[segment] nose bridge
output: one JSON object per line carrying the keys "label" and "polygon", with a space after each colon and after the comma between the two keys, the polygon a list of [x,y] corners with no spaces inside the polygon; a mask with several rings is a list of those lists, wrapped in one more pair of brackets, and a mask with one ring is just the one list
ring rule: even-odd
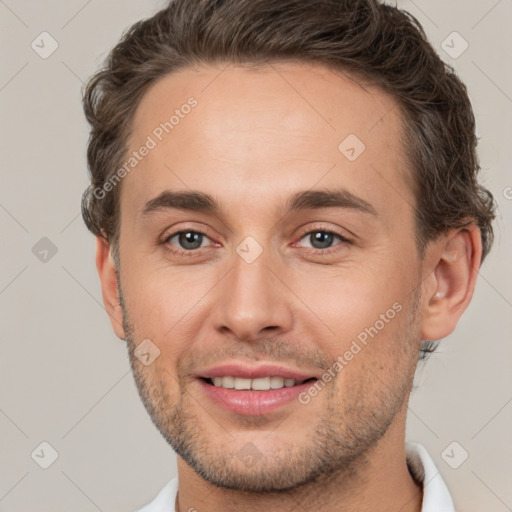
{"label": "nose bridge", "polygon": [[223,281],[222,287],[219,291],[216,303],[216,328],[223,330],[229,329],[238,339],[251,339],[261,335],[261,331],[266,328],[271,328],[285,330],[289,329],[291,324],[291,313],[287,300],[284,286],[269,268],[273,266],[273,258],[270,249],[264,249],[255,240],[248,237],[237,247],[233,258],[231,270]]}

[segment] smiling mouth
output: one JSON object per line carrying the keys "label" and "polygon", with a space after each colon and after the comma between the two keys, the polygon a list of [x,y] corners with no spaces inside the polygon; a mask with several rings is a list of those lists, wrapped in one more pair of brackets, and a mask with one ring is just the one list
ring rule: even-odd
{"label": "smiling mouth", "polygon": [[261,377],[253,379],[229,376],[221,376],[223,377],[203,378],[200,379],[210,385],[219,388],[229,389],[239,391],[266,391],[283,389],[301,385],[307,382],[318,380],[314,377],[303,380],[298,380],[276,376]]}

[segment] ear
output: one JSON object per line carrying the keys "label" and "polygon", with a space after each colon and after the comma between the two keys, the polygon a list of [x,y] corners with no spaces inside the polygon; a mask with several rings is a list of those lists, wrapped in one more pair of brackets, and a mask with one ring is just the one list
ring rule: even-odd
{"label": "ear", "polygon": [[103,301],[111,322],[112,326],[117,337],[124,340],[126,336],[123,326],[123,318],[119,295],[118,284],[115,264],[112,257],[110,249],[110,245],[104,238],[97,236],[96,239],[97,244],[96,249],[96,265],[101,284]]}
{"label": "ear", "polygon": [[429,260],[429,268],[434,267],[430,275],[423,282],[423,302],[422,339],[433,341],[446,337],[454,330],[457,323],[472,298],[481,261],[482,253],[482,245],[480,231],[476,225],[471,224],[443,238],[441,242],[435,242]]}

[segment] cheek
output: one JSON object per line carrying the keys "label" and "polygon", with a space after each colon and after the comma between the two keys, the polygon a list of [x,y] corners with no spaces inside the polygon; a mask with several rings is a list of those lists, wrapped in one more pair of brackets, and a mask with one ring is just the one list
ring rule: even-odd
{"label": "cheek", "polygon": [[202,299],[206,297],[214,285],[216,275],[211,268],[196,268],[192,272],[189,268],[185,270],[173,269],[164,263],[158,267],[150,269],[132,266],[133,271],[125,271],[126,277],[122,279],[125,302],[134,331],[134,335],[137,340],[147,338],[155,340],[161,350],[179,352],[181,343],[185,348],[189,345],[190,339],[187,335],[198,321],[198,317],[203,314]]}
{"label": "cheek", "polygon": [[397,309],[402,309],[405,298],[410,290],[409,279],[406,272],[400,272],[396,269],[386,269],[377,265],[365,267],[355,265],[344,268],[326,270],[322,268],[295,276],[291,276],[294,290],[310,311],[305,317],[312,328],[315,320],[320,327],[320,320],[329,327],[329,331],[336,343],[342,342],[342,349],[346,342],[356,338],[362,332],[376,324],[380,332],[389,331],[388,326],[396,323]]}
{"label": "cheek", "polygon": [[337,396],[350,396],[350,403],[362,405],[367,408],[370,403],[379,403],[388,399],[390,403],[408,387],[417,364],[419,346],[417,342],[419,331],[411,322],[405,305],[395,303],[389,308],[384,310],[383,316],[368,321],[364,327],[355,326],[357,333],[338,342],[337,346],[331,345],[330,350],[333,360],[337,361],[338,378],[333,393]]}
{"label": "cheek", "polygon": [[[341,275],[332,275],[319,279],[308,278],[304,283],[301,294],[308,297],[308,305],[330,329],[330,335],[319,339],[319,322],[313,320],[308,324],[309,337],[327,353],[332,360],[339,363],[334,372],[344,376],[337,383],[336,387],[340,393],[355,392],[359,389],[358,396],[363,396],[366,388],[373,390],[370,394],[378,390],[382,385],[393,386],[394,381],[398,386],[410,373],[417,361],[417,334],[411,323],[409,309],[412,298],[410,291],[412,276],[405,270],[377,269],[375,265],[372,272],[352,268]],[[306,288],[307,284],[311,293]]]}

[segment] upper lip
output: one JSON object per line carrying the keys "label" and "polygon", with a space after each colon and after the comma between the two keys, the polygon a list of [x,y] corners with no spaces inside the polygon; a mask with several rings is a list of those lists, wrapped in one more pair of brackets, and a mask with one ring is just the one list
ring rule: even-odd
{"label": "upper lip", "polygon": [[251,379],[267,377],[280,377],[302,381],[312,378],[318,378],[313,374],[269,363],[265,363],[254,366],[249,366],[238,363],[227,363],[199,371],[196,378],[209,378],[229,376],[237,378],[242,378]]}

